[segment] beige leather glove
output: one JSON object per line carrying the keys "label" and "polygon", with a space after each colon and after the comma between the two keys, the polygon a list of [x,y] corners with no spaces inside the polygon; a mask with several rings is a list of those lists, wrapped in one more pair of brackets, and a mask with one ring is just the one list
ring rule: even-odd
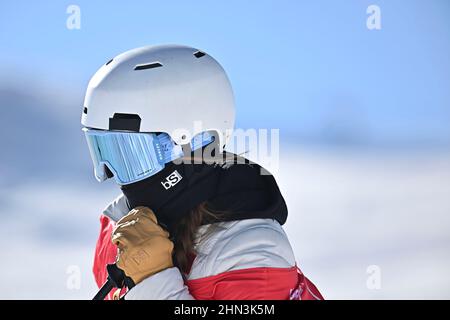
{"label": "beige leather glove", "polygon": [[132,279],[136,285],[144,279],[167,268],[173,267],[172,254],[174,244],[169,239],[169,233],[161,228],[157,223],[157,219],[154,213],[148,207],[137,207],[129,212],[126,216],[119,220],[112,234],[112,242],[118,246],[118,255],[116,263],[118,267],[124,271],[126,275]]}

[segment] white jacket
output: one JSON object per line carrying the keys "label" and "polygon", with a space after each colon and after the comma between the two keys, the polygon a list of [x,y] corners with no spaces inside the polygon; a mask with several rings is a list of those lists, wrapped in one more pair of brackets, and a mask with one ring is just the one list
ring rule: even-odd
{"label": "white jacket", "polygon": [[[294,255],[286,234],[281,225],[274,219],[247,219],[200,226],[197,232],[195,250],[197,254],[193,262],[189,273],[183,278],[178,268],[174,267],[162,271],[145,279],[134,287],[126,294],[125,299],[206,299],[210,298],[225,299],[229,298],[234,299],[248,298],[277,299],[291,298],[294,291],[299,289],[299,281],[297,275],[302,276],[297,268]],[[120,196],[104,210],[103,214],[110,219],[112,225],[128,212],[124,197]],[[321,293],[309,292],[319,299]],[[261,290],[268,291],[264,295]],[[300,288],[301,292],[306,288]],[[260,292],[250,292],[252,290]]]}

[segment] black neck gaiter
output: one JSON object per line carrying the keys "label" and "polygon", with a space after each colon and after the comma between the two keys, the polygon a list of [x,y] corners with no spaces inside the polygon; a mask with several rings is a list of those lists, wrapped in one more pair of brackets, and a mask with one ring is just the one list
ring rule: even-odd
{"label": "black neck gaiter", "polygon": [[175,229],[178,221],[201,203],[206,201],[210,209],[228,213],[221,221],[239,220],[253,218],[270,218],[275,219],[283,225],[287,217],[287,210],[285,202],[272,175],[261,175],[262,169],[258,164],[248,163],[204,164],[167,164],[162,171],[151,177],[142,181],[121,187],[122,191],[126,198],[130,209],[140,206],[146,206],[153,210],[158,219],[159,223],[167,229],[171,235],[175,235]]}
{"label": "black neck gaiter", "polygon": [[162,171],[147,179],[128,185],[121,186],[122,191],[126,198],[130,209],[140,206],[146,206],[153,210],[159,221],[172,235],[176,224],[182,217],[197,206],[215,195],[220,173],[220,167],[216,165],[198,164],[179,164],[169,163]]}

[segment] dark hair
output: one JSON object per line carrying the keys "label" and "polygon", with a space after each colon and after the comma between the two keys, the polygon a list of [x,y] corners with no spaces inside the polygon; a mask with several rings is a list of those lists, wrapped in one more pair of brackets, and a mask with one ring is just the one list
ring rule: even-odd
{"label": "dark hair", "polygon": [[197,230],[201,225],[208,224],[212,224],[205,233],[202,238],[207,237],[214,230],[212,223],[221,221],[226,213],[227,212],[220,212],[212,210],[208,207],[206,202],[203,202],[195,208],[187,215],[180,220],[177,225],[175,234],[173,255],[174,265],[178,267],[182,272],[187,273],[190,267],[191,257],[196,254],[195,250],[195,246],[200,239],[196,239]]}

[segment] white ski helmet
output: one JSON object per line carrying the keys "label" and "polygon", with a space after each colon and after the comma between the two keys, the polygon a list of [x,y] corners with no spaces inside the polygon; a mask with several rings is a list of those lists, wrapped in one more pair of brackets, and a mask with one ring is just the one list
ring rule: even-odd
{"label": "white ski helmet", "polygon": [[204,52],[191,47],[176,45],[145,46],[131,50],[114,57],[99,69],[89,82],[85,98],[81,122],[85,127],[102,130],[114,130],[144,132],[160,132],[167,133],[177,145],[183,145],[189,143],[193,137],[202,132],[212,131],[217,133],[220,151],[222,151],[232,132],[235,114],[234,99],[230,83],[225,72],[218,62]]}

